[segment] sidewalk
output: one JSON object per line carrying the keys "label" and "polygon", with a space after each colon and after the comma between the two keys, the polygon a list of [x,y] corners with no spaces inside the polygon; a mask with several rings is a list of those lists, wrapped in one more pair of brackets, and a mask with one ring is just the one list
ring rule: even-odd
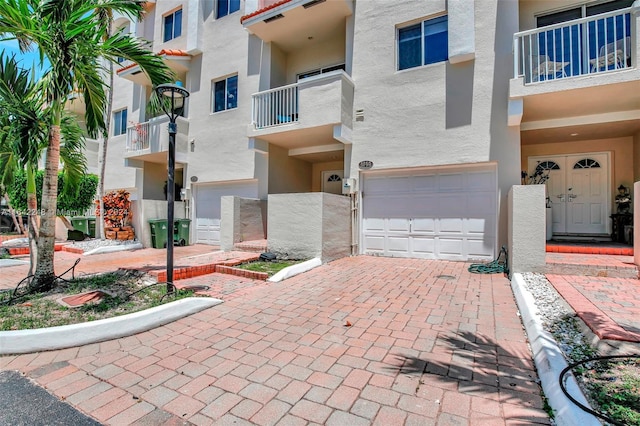
{"label": "sidewalk", "polygon": [[[114,271],[120,268],[162,272],[166,269],[166,250],[148,248],[139,250],[117,252],[86,256],[79,254],[61,251],[55,253],[55,272],[59,274],[71,267],[78,258],[82,259],[75,269],[76,276]],[[255,257],[256,253],[232,251],[228,252],[221,252],[215,247],[204,245],[174,246],[174,270],[189,266],[200,266],[232,260],[243,260]],[[14,288],[28,273],[29,265],[21,265],[2,268],[1,272],[0,289]],[[71,273],[64,277],[69,278]]]}

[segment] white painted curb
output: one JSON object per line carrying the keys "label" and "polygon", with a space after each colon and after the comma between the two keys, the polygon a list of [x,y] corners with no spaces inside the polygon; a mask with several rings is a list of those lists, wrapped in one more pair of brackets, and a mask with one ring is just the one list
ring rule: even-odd
{"label": "white painted curb", "polygon": [[140,243],[135,243],[133,244],[125,244],[110,246],[106,246],[98,247],[92,250],[83,253],[84,256],[105,253],[109,253],[121,251],[130,250],[142,249],[143,245]]}
{"label": "white painted curb", "polygon": [[29,353],[73,347],[124,337],[152,329],[220,304],[223,300],[201,297],[203,298],[186,298],[142,311],[117,317],[71,325],[37,329],[0,332],[0,355]]}
{"label": "white painted curb", "polygon": [[292,277],[301,273],[306,272],[314,268],[322,265],[320,258],[316,258],[297,264],[296,264],[283,269],[268,279],[267,281],[272,282],[279,282],[285,279]]}
{"label": "white painted curb", "polygon": [[[551,334],[544,330],[541,319],[537,311],[533,295],[526,289],[522,275],[514,272],[511,282],[512,287],[526,332],[530,342],[534,360],[543,390],[554,413],[556,426],[602,426],[601,422],[594,416],[582,410],[565,396],[560,387],[558,379],[562,370],[568,366],[563,354]],[[587,407],[591,408],[572,374],[566,374],[565,388],[578,402]]]}

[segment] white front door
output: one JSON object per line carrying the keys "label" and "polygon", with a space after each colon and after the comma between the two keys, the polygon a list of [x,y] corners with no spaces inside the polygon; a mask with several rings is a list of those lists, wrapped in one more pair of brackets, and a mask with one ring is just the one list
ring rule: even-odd
{"label": "white front door", "polygon": [[529,157],[529,174],[534,174],[537,168],[541,168],[550,175],[546,185],[552,209],[553,227],[553,234],[608,234],[609,200],[609,153],[586,153],[557,156]]}
{"label": "white front door", "polygon": [[332,171],[322,171],[322,192],[324,192],[341,195],[342,193],[342,188],[343,170],[336,170]]}

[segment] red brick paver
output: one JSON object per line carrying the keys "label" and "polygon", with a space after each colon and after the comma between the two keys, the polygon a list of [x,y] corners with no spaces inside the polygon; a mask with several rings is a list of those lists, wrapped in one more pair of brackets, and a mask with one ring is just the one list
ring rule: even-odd
{"label": "red brick paver", "polygon": [[[260,425],[321,423],[338,425],[347,424],[487,424],[548,423],[526,340],[507,278],[500,275],[478,275],[467,273],[467,263],[359,256],[338,260],[277,284],[232,277],[240,283],[219,286],[225,303],[162,327],[122,339],[82,347],[76,352],[58,351],[0,358],[1,368],[19,369],[39,382],[57,380],[72,374],[78,385],[67,401],[106,424],[162,424],[179,419],[197,424],[247,422]],[[186,284],[208,285],[215,277],[206,276],[184,280]],[[59,390],[69,396],[75,383],[60,382]]]}
{"label": "red brick paver", "polygon": [[564,275],[555,275],[547,274],[547,278],[577,314],[599,338],[635,342],[640,344],[640,305],[637,300],[637,291],[640,285],[638,279],[610,278],[603,277]]}

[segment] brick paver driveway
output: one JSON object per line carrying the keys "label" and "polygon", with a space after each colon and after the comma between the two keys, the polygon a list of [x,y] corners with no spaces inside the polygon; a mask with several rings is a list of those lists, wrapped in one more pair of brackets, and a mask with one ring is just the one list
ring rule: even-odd
{"label": "brick paver driveway", "polygon": [[[432,425],[487,425],[548,423],[527,344],[507,279],[500,275],[469,275],[465,263],[360,256],[341,259],[278,284],[258,285],[239,294],[226,296],[224,304],[166,326],[120,340],[57,351],[1,358],[4,369],[20,369],[60,397],[105,424],[227,424]],[[196,278],[192,281],[215,280],[211,276]]]}

